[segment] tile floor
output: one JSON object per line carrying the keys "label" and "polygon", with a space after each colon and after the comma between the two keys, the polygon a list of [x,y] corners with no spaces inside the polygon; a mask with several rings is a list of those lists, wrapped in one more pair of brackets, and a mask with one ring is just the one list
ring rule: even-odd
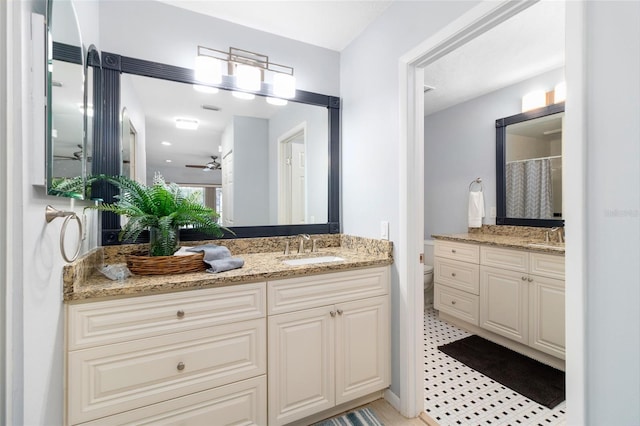
{"label": "tile floor", "polygon": [[507,388],[439,351],[436,347],[469,335],[469,333],[438,319],[434,308],[426,308],[424,318],[425,368],[425,413],[442,426],[459,425],[469,426],[474,425],[562,425],[565,421],[566,402],[561,403],[552,410],[542,406]]}

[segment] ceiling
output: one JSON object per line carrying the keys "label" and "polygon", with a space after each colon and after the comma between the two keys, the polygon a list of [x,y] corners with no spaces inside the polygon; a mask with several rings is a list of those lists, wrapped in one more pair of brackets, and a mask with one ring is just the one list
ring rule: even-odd
{"label": "ceiling", "polygon": [[[564,1],[541,1],[459,48],[425,68],[425,84],[436,88],[425,95],[425,116],[430,114],[562,66],[564,62]],[[165,3],[274,34],[330,49],[340,51],[352,41],[391,4],[393,0],[355,1],[310,1],[302,0],[280,1],[243,1],[159,0]]]}
{"label": "ceiling", "polygon": [[243,1],[158,0],[162,2],[259,30],[340,52],[391,4],[392,0],[340,1],[325,0],[321,1],[294,0],[286,1]]}

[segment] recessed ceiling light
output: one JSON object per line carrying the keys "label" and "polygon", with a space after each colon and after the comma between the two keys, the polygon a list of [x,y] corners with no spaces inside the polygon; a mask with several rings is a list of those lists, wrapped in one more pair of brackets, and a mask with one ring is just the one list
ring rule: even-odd
{"label": "recessed ceiling light", "polygon": [[162,141],[161,144],[167,146],[173,145],[171,143],[171,142],[166,141]]}
{"label": "recessed ceiling light", "polygon": [[168,159],[166,160],[165,161],[165,162],[170,163],[173,161],[169,159]]}
{"label": "recessed ceiling light", "polygon": [[182,118],[177,118],[175,119],[176,127],[179,129],[195,130],[198,128],[199,124],[197,120]]}

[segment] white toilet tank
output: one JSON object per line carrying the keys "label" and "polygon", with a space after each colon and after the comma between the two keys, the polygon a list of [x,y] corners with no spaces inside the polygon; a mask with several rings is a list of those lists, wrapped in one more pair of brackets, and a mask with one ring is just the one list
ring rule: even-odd
{"label": "white toilet tank", "polygon": [[433,291],[433,266],[424,264],[424,302],[425,306],[432,306],[434,298]]}

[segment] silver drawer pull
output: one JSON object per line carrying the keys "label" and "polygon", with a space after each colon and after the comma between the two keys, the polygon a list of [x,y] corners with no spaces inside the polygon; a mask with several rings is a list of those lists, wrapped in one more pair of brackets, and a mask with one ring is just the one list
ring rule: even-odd
{"label": "silver drawer pull", "polygon": [[451,250],[452,253],[456,253],[456,250],[454,249]]}
{"label": "silver drawer pull", "polygon": [[177,366],[177,370],[180,371],[184,370],[185,366],[186,365],[182,362],[179,362]]}
{"label": "silver drawer pull", "polygon": [[456,273],[451,273],[452,278],[453,277],[456,277]]}
{"label": "silver drawer pull", "polygon": [[185,311],[183,310],[178,310],[176,314],[178,318],[183,318],[185,315]]}
{"label": "silver drawer pull", "polygon": [[457,304],[456,303],[456,301],[454,300],[450,303],[453,305]]}
{"label": "silver drawer pull", "polygon": [[337,309],[337,313],[340,315],[344,314],[343,313],[343,310],[341,309]]}
{"label": "silver drawer pull", "polygon": [[334,311],[330,311],[330,313],[331,317],[335,317],[336,316],[336,312]]}

